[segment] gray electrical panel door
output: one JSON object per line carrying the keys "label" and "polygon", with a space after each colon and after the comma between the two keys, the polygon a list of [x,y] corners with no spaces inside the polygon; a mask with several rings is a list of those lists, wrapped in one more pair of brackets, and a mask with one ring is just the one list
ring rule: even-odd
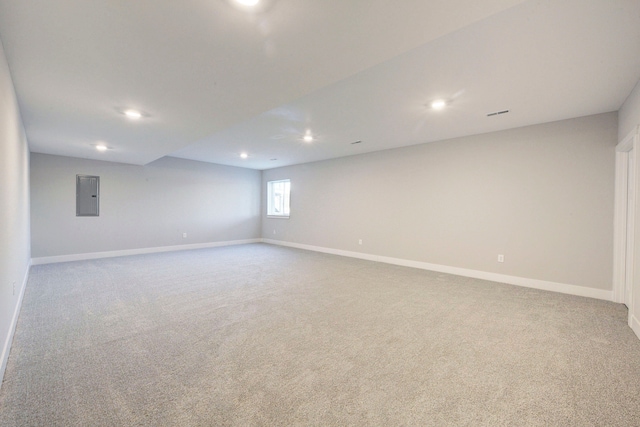
{"label": "gray electrical panel door", "polygon": [[76,216],[99,216],[99,176],[77,175],[76,184]]}

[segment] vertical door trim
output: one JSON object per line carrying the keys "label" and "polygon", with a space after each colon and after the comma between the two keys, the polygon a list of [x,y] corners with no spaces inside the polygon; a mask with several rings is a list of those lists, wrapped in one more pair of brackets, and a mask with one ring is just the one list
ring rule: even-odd
{"label": "vertical door trim", "polygon": [[[638,146],[640,142],[640,124],[621,141],[616,146],[615,187],[614,226],[613,298],[615,302],[628,304],[629,312],[629,325],[631,326],[634,313],[632,291],[634,276],[633,264],[635,248],[634,236],[635,210],[638,199],[637,177],[638,169]],[[629,160],[634,161],[633,167],[629,168]]]}

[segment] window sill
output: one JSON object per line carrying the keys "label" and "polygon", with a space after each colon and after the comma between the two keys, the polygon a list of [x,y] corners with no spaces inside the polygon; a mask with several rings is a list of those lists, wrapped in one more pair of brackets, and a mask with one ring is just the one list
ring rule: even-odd
{"label": "window sill", "polygon": [[289,216],[281,216],[267,215],[267,218],[270,219],[288,219],[291,217]]}

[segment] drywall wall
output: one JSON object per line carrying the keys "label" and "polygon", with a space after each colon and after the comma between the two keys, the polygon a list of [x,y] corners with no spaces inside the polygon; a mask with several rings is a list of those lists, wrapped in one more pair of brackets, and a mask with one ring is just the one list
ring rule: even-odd
{"label": "drywall wall", "polygon": [[[266,196],[266,181],[291,178],[291,219],[270,219],[263,214],[262,238],[356,252],[610,291],[612,287],[613,198],[614,192],[614,150],[617,138],[617,113],[599,115],[361,155],[263,171],[263,201]],[[504,254],[504,263],[497,263],[498,254]]]}
{"label": "drywall wall", "polygon": [[15,324],[19,310],[22,294],[27,277],[30,263],[29,189],[29,152],[12,81],[3,48],[0,41],[0,352],[0,379],[3,377]]}
{"label": "drywall wall", "polygon": [[[34,258],[79,254],[251,239],[260,238],[260,171],[251,170],[167,157],[160,159],[145,166],[139,166],[33,153],[31,157],[31,200],[32,252]],[[75,186],[77,174],[96,175],[100,177],[100,215],[96,217],[76,217]]]}
{"label": "drywall wall", "polygon": [[626,100],[622,107],[619,109],[619,114],[618,141],[621,141],[630,134],[640,122],[640,79]]}

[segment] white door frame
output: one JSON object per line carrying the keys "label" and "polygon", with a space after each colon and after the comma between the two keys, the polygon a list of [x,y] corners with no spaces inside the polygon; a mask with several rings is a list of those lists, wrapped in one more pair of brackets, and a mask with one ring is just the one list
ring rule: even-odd
{"label": "white door frame", "polygon": [[631,317],[634,313],[632,305],[632,288],[634,276],[633,262],[635,249],[634,234],[635,213],[636,209],[638,190],[637,182],[638,164],[640,157],[638,150],[640,143],[640,124],[616,146],[615,185],[614,232],[613,296],[614,302],[625,303],[629,309],[629,321],[631,327]]}

